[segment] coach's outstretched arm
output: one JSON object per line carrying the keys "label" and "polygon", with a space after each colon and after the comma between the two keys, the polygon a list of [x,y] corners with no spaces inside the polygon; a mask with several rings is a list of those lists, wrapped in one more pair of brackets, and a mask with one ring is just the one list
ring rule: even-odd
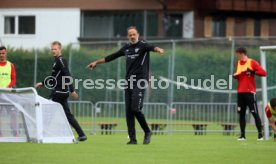
{"label": "coach's outstretched arm", "polygon": [[158,54],[163,55],[164,53],[164,49],[157,47],[155,47],[154,50],[154,52],[157,52]]}
{"label": "coach's outstretched arm", "polygon": [[122,56],[124,56],[124,47],[121,48],[121,49],[116,52],[109,55],[104,58],[102,58],[90,63],[90,64],[87,65],[87,69],[88,68],[91,70],[95,68],[97,64],[100,64],[112,61]]}
{"label": "coach's outstretched arm", "polygon": [[101,64],[106,62],[105,59],[106,58],[102,58],[97,60],[93,62],[92,62],[89,64],[88,64],[86,68],[90,69],[91,70],[95,68],[97,64]]}

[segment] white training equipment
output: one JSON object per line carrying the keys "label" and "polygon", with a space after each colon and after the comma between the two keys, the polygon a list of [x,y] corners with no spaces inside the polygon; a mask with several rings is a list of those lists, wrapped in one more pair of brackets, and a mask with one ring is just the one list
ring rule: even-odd
{"label": "white training equipment", "polygon": [[44,98],[38,95],[34,88],[28,88],[8,89],[0,88],[0,142],[25,142],[48,143],[74,143],[75,139],[72,131],[62,107],[60,104]]}

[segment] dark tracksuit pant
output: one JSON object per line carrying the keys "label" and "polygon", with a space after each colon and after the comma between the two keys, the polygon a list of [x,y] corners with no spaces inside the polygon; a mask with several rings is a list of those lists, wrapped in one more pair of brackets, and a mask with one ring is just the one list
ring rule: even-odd
{"label": "dark tracksuit pant", "polygon": [[145,89],[139,89],[135,84],[131,90],[131,88],[125,89],[125,102],[126,114],[126,118],[128,130],[128,134],[131,140],[136,140],[135,120],[135,117],[139,123],[141,127],[144,131],[145,133],[149,133],[150,131],[144,115],[142,111],[143,105],[143,101],[144,97]]}
{"label": "dark tracksuit pant", "polygon": [[69,93],[58,93],[54,91],[53,90],[52,97],[51,95],[53,101],[61,104],[63,108],[68,121],[70,124],[76,131],[80,137],[85,135],[79,124],[72,113],[71,112],[68,105],[68,100],[67,100],[69,96]]}
{"label": "dark tracksuit pant", "polygon": [[258,113],[258,111],[256,97],[255,93],[238,93],[238,112],[240,116],[239,120],[240,122],[241,137],[245,137],[246,118],[246,111],[248,105],[249,109],[255,120],[255,124],[259,134],[262,134],[262,125],[260,117]]}

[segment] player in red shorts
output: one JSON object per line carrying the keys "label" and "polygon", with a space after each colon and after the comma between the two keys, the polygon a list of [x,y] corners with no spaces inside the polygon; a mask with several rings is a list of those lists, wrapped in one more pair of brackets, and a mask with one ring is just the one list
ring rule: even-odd
{"label": "player in red shorts", "polygon": [[274,140],[276,143],[276,98],[272,98],[270,101],[270,103],[268,103],[265,109],[265,112],[271,126],[274,132]]}

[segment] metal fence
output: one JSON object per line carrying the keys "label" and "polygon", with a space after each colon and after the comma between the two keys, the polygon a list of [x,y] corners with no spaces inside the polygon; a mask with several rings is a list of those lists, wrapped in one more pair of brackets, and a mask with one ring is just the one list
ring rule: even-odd
{"label": "metal fence", "polygon": [[[230,135],[239,134],[239,122],[238,124],[239,117],[237,113],[236,104],[234,103],[212,103],[174,102],[169,105],[165,103],[149,103],[144,103],[143,112],[151,129],[154,134],[171,134],[180,132],[193,133],[196,135],[203,135],[212,132],[222,133],[224,135]],[[96,134],[109,135],[121,132],[126,132],[127,130],[125,115],[125,102],[114,102],[102,101],[98,102],[94,105],[89,101],[69,101],[69,106],[72,112],[73,113],[83,129],[88,134]],[[22,116],[17,112],[13,110],[3,110],[0,107],[0,127],[2,134],[11,135],[13,128],[19,129],[20,133],[24,134],[23,129]],[[248,109],[246,118],[247,122],[247,132],[256,132],[254,119]],[[258,105],[261,118],[263,118],[264,114],[261,102]],[[12,119],[16,118],[20,119],[15,122],[19,127],[11,127]],[[142,132],[142,130],[136,120],[136,128],[138,132]]]}
{"label": "metal fence", "polygon": [[[210,79],[213,74],[215,80],[224,79],[229,82],[229,76],[234,73],[236,64],[235,51],[235,47],[246,47],[248,51],[248,56],[258,61],[260,59],[259,54],[260,53],[259,46],[266,45],[276,45],[276,37],[266,38],[259,38],[233,37],[231,38],[201,38],[177,40],[153,40],[148,42],[154,45],[164,48],[165,52],[164,56],[159,56],[152,53],[150,63],[150,75],[156,78],[163,77],[173,81],[177,81],[177,77],[184,76],[188,79],[187,84],[192,85],[192,80],[195,80],[194,85],[198,86],[198,80]],[[107,64],[99,66],[91,72],[83,68],[90,62],[108,55],[116,51],[125,44],[126,41],[107,41],[105,42],[95,42],[79,43],[73,44],[69,51],[69,64],[73,77],[79,79],[113,79],[115,80],[124,79],[125,69],[125,60],[121,58]],[[201,90],[193,89],[186,90],[183,93],[183,88],[177,89],[176,84],[170,83],[168,88],[164,89],[148,89],[145,98],[145,102],[164,102],[168,104],[175,102],[207,102],[211,103],[232,102],[236,102],[236,93],[232,92],[217,92],[211,91],[205,92]],[[82,86],[79,86],[78,90],[81,100],[91,100],[95,103],[98,101],[115,101],[117,102],[124,101],[123,91],[117,88],[111,89],[94,89],[93,91],[86,89]],[[275,77],[271,75],[276,66],[272,63],[276,57],[273,51],[268,55],[270,59],[267,64],[268,80],[268,86],[274,86]],[[232,85],[226,89],[235,90],[237,84],[234,79]],[[269,90],[269,98],[276,96],[275,90]],[[261,89],[260,78],[257,78],[257,87]],[[261,95],[258,89],[257,97],[261,100]]]}
{"label": "metal fence", "polygon": [[93,133],[93,129],[94,115],[94,106],[92,102],[88,101],[69,101],[69,107],[83,129],[83,130],[88,132]]}
{"label": "metal fence", "polygon": [[[154,45],[164,48],[165,52],[163,56],[158,56],[151,52],[150,67],[150,75],[158,78],[163,77],[176,82],[178,76],[186,76],[188,79],[187,84],[192,85],[191,79],[198,80],[209,79],[211,75],[215,75],[215,80],[222,79],[229,81],[229,75],[233,74],[236,64],[234,48],[242,46],[247,48],[249,57],[259,61],[260,51],[259,46],[270,45],[276,45],[276,37],[265,38],[237,37],[230,38],[199,38],[175,40],[149,40],[148,42]],[[82,80],[76,88],[81,100],[95,103],[99,101],[114,101],[119,102],[124,101],[124,97],[123,90],[116,88],[92,89],[85,89],[82,82],[87,79],[112,79],[117,80],[125,78],[125,61],[123,57],[104,65],[101,65],[92,71],[85,68],[90,62],[108,55],[116,51],[126,43],[126,41],[79,42],[81,43],[73,43],[68,47],[63,49],[63,54],[68,61],[73,78]],[[49,55],[49,49],[37,49],[33,51],[17,50],[9,49],[9,60],[18,68],[23,68],[17,70],[17,81],[20,81],[16,87],[25,87],[33,86],[36,82],[43,81],[49,74],[53,60]],[[185,90],[177,88],[176,84],[170,83],[168,89],[149,89],[145,97],[145,102],[164,102],[168,104],[175,102],[207,102],[211,103],[232,102],[236,102],[236,93],[230,93],[204,92],[203,91],[194,89]],[[267,77],[268,87],[275,86],[275,77],[273,73],[276,68],[274,62],[276,59],[275,50],[266,52],[269,59],[267,62]],[[45,89],[40,89],[39,94],[45,97],[49,95],[49,90]],[[275,88],[268,91],[268,99],[276,96]],[[260,78],[256,78],[258,88],[261,89]],[[233,79],[233,91],[236,87],[236,81]],[[261,100],[261,94],[257,93],[257,97]]]}
{"label": "metal fence", "polygon": [[[173,102],[170,106],[165,103],[144,103],[143,112],[151,129],[154,134],[169,134],[183,132],[193,133],[196,135],[204,135],[211,132],[216,132],[221,133],[224,135],[235,135],[239,134],[239,117],[237,113],[236,103],[211,103],[177,102]],[[70,101],[69,103],[72,111],[85,131],[94,134],[110,135],[119,132],[126,132],[127,130],[125,115],[125,102],[114,102],[102,101],[98,102],[94,105],[88,101]],[[248,109],[246,118],[247,122],[246,132],[256,132],[255,123],[253,118]],[[262,119],[264,113],[260,102],[259,105],[259,112]],[[142,132],[142,130],[136,121],[136,128],[138,132]]]}
{"label": "metal fence", "polygon": [[[229,135],[230,133],[235,134],[239,132],[238,123],[239,117],[237,113],[237,105],[234,103],[192,103],[174,102],[171,106],[175,112],[171,112],[171,125],[172,123],[171,130],[173,132],[193,132],[198,133],[217,132],[223,132],[223,134]],[[248,132],[252,131],[253,125],[250,121],[252,116],[247,111],[247,123],[248,127],[247,130]]]}
{"label": "metal fence", "polygon": [[[163,133],[186,132],[209,132],[224,132],[225,134],[239,133],[238,116],[235,105],[237,97],[236,90],[237,82],[231,76],[235,70],[236,63],[235,54],[235,48],[240,47],[246,47],[248,51],[248,56],[258,61],[260,51],[259,46],[268,45],[276,45],[276,38],[255,38],[233,37],[231,38],[201,38],[177,40],[160,40],[148,41],[152,44],[165,49],[165,53],[162,57],[151,53],[150,68],[150,75],[159,79],[164,78],[170,81],[168,88],[164,89],[159,88],[155,89],[149,88],[147,90],[144,102],[159,102],[166,103],[171,109],[167,110],[167,116],[165,120],[161,119],[156,119],[152,122],[150,114],[148,121],[153,131]],[[87,79],[112,79],[117,80],[124,79],[125,69],[125,60],[121,58],[107,64],[99,66],[91,72],[79,66],[86,66],[89,62],[106,56],[117,50],[124,45],[125,41],[110,41],[108,42],[99,42],[79,43],[73,44],[69,51],[69,63],[72,74],[74,78]],[[94,103],[104,101],[108,104],[95,104],[95,121],[93,126],[95,132],[99,132],[102,129],[111,129],[111,131],[126,131],[126,127],[123,101],[124,101],[124,91],[116,87],[112,89],[108,88],[88,90],[81,86],[78,89],[81,100],[90,100]],[[200,82],[210,79],[212,75],[216,83],[219,80],[226,80],[228,85],[227,89],[217,92],[218,88],[214,87],[211,89],[195,89],[201,87]],[[269,51],[267,55],[269,59],[267,62],[268,87],[274,87],[275,76],[273,76],[273,72],[276,68],[273,62],[276,58],[275,51]],[[179,89],[175,82],[178,82],[177,77],[185,76],[188,80],[185,84],[196,87],[187,89],[182,87]],[[255,132],[254,121],[248,111],[247,118],[247,131],[251,132]],[[256,76],[257,92],[257,99],[262,100],[260,92],[261,91],[260,78]],[[276,96],[275,88],[268,91],[268,99]],[[112,125],[99,125],[98,121],[103,123],[108,121],[115,123]],[[264,119],[263,107],[259,107],[261,118]],[[109,104],[106,102],[121,102],[118,104]],[[144,113],[148,111],[145,106]],[[233,80],[233,84],[229,83]]]}
{"label": "metal fence", "polygon": [[[235,91],[237,84],[234,79],[232,88],[226,88],[232,91],[217,92],[213,90],[190,89],[178,88],[174,83],[170,82],[168,88],[164,89],[153,89],[149,88],[146,93],[145,100],[144,111],[150,125],[154,132],[159,133],[190,132],[195,132],[195,128],[199,132],[207,131],[208,132],[233,132],[238,133],[238,116],[235,105],[237,95]],[[231,38],[201,38],[174,40],[153,40],[148,42],[165,49],[165,54],[162,56],[151,54],[150,67],[150,74],[159,79],[162,77],[175,82],[178,76],[184,76],[188,78],[187,84],[191,85],[200,86],[198,80],[210,79],[210,76],[214,76],[215,80],[224,79],[228,82],[230,81],[229,76],[233,74],[236,65],[234,49],[241,46],[247,48],[249,57],[259,60],[259,46],[268,45],[276,45],[276,38],[259,38],[233,37]],[[124,91],[118,88],[90,89],[86,89],[80,84],[76,91],[80,94],[80,99],[85,101],[70,102],[70,107],[80,123],[85,130],[94,133],[103,132],[104,133],[126,131],[124,100]],[[110,79],[119,80],[125,78],[125,60],[121,58],[107,64],[99,66],[92,72],[84,68],[88,63],[112,53],[124,45],[126,41],[106,41],[102,42],[74,43],[67,49],[69,66],[73,77],[76,79],[93,79]],[[33,84],[41,78],[36,76],[44,73],[45,64],[40,64],[46,56],[36,51],[34,61],[34,70],[32,66],[28,72],[34,72]],[[274,62],[276,59],[275,51],[270,51],[266,54],[270,60],[267,60],[268,87],[275,86],[275,77],[272,71],[276,69]],[[248,112],[247,117],[247,131],[255,131],[254,121]],[[256,78],[257,88],[257,98],[261,100],[260,88],[261,90],[260,78]],[[268,98],[276,97],[275,88],[268,91]],[[259,108],[262,120],[265,116],[261,106]],[[137,126],[139,132],[141,127]],[[18,64],[23,60],[18,60]],[[192,80],[196,80],[193,85]],[[29,78],[22,77],[24,80]],[[103,124],[107,122],[112,124]],[[91,102],[95,103],[94,107]]]}
{"label": "metal fence", "polygon": [[[123,102],[112,102],[100,101],[102,102],[97,102],[95,105],[96,112],[95,117],[95,129],[94,127],[95,132],[101,132],[101,134],[111,134],[114,132],[124,132],[127,130],[125,116],[125,103]],[[144,106],[143,111],[150,125],[155,122],[157,121],[161,122],[168,123],[168,108],[167,104],[163,103],[144,103]],[[141,131],[140,127],[139,125],[138,127],[136,122],[136,127],[138,131]],[[167,132],[167,129],[162,129],[161,133],[162,132]]]}
{"label": "metal fence", "polygon": [[[268,45],[276,45],[276,37],[264,38],[233,37],[231,38],[201,38],[174,40],[149,40],[148,42],[154,45],[164,48],[165,53],[162,57],[151,53],[150,66],[150,75],[160,79],[160,76],[172,81],[177,81],[177,76],[184,76],[188,78],[187,84],[199,86],[197,80],[209,79],[213,74],[216,82],[219,79],[224,79],[229,82],[229,75],[233,74],[236,63],[234,51],[236,47],[242,46],[247,48],[249,57],[259,60],[259,46]],[[67,58],[73,78],[78,79],[82,79],[77,88],[75,83],[75,87],[80,96],[80,100],[96,102],[101,101],[107,101],[124,102],[124,96],[123,90],[116,88],[90,89],[85,89],[81,83],[87,79],[95,80],[98,79],[110,79],[119,80],[125,78],[125,62],[124,58],[120,58],[107,64],[100,65],[92,71],[85,69],[85,66],[96,59],[104,57],[116,51],[125,44],[126,41],[104,41],[102,42],[73,43],[67,49],[63,49],[64,56]],[[236,93],[230,92],[217,92],[210,90],[206,92],[198,89],[178,89],[174,83],[169,83],[169,87],[165,89],[148,89],[145,96],[145,102],[163,102],[169,104],[173,102],[194,102],[198,103],[202,102],[211,103],[232,103],[236,102]],[[47,50],[43,50],[13,52],[9,51],[9,58],[18,68],[25,67],[17,70],[17,81],[20,81],[16,87],[21,87],[32,86],[37,82],[42,81],[49,75],[49,71],[53,62]],[[268,89],[268,99],[276,97],[275,86],[275,77],[273,72],[276,68],[274,62],[276,59],[275,51],[268,51],[267,54],[269,60],[267,60],[267,86],[274,89]],[[257,98],[261,100],[260,88],[261,90],[260,79],[257,76],[256,81],[258,90],[257,93]],[[45,89],[40,89],[39,94],[45,97],[49,95],[49,90]],[[232,90],[235,90],[237,83],[233,80]],[[190,80],[196,80],[195,84]],[[19,52],[25,54],[17,55]],[[27,75],[23,72],[29,72]]]}

